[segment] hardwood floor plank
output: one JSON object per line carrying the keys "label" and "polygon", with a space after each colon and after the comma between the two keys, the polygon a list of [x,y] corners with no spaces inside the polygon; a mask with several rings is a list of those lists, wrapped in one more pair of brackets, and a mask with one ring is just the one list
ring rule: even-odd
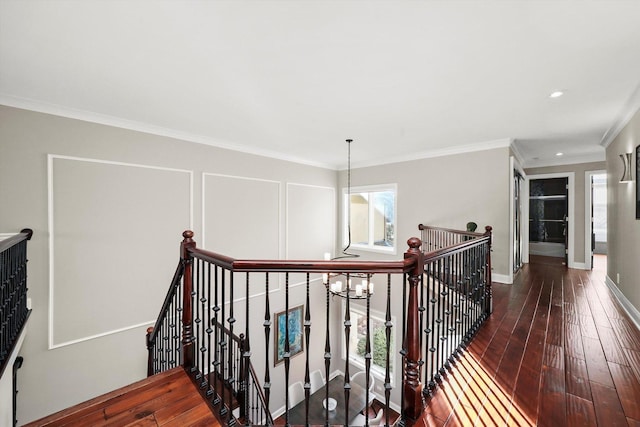
{"label": "hardwood floor plank", "polygon": [[592,401],[592,397],[588,375],[586,361],[582,359],[569,356],[565,356],[566,393],[591,401]]}
{"label": "hardwood floor plank", "polygon": [[631,349],[640,352],[640,334],[633,324],[625,318],[623,319],[611,319],[613,329],[617,336],[622,347],[627,349]]}
{"label": "hardwood floor plank", "polygon": [[617,394],[624,410],[625,415],[631,418],[640,420],[640,384],[633,371],[630,367],[610,362],[609,365],[612,376],[614,381]]}
{"label": "hardwood floor plank", "polygon": [[607,361],[623,365],[628,365],[624,352],[613,329],[598,325],[597,328],[603,350]]}
{"label": "hardwood floor plank", "polygon": [[220,425],[192,382],[181,367],[153,376],[62,411],[29,424],[27,426],[64,426],[69,427],[106,426],[137,426],[141,427],[162,425],[158,421],[162,422],[168,420],[177,422],[173,425],[187,426],[204,425],[215,427]]}
{"label": "hardwood floor plank", "polygon": [[579,324],[569,323],[565,323],[565,343],[564,341],[565,349],[565,355],[576,358],[585,359],[581,330]]}
{"label": "hardwood floor plank", "polygon": [[544,349],[543,358],[543,366],[544,366],[561,370],[564,370],[564,352],[563,347],[556,345],[546,344]]}
{"label": "hardwood floor plank", "polygon": [[597,421],[593,402],[567,393],[567,421],[566,425],[569,427],[576,427],[593,426],[597,425]]}
{"label": "hardwood floor plank", "polygon": [[538,426],[557,426],[565,423],[567,413],[566,412],[565,383],[564,372],[562,369],[558,369],[546,366],[543,366],[542,371],[541,385],[540,394],[541,392],[538,422]]}
{"label": "hardwood floor plank", "polygon": [[595,382],[591,382],[591,387],[598,426],[617,427],[627,426],[627,421],[621,404],[615,389],[613,388],[607,387]]}
{"label": "hardwood floor plank", "polygon": [[590,381],[595,382],[608,387],[614,387],[614,385],[604,353],[600,340],[587,337],[583,337],[583,342],[585,353],[589,357],[586,357],[587,369]]}
{"label": "hardwood floor plank", "polygon": [[637,379],[640,381],[640,351],[637,351],[629,349],[623,349],[627,360]]}

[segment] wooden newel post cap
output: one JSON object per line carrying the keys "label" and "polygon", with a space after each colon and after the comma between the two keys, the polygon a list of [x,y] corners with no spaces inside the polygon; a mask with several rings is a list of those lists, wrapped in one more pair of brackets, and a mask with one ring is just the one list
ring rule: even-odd
{"label": "wooden newel post cap", "polygon": [[146,331],[146,332],[148,335],[152,333],[154,329],[153,327],[148,327]]}
{"label": "wooden newel post cap", "polygon": [[182,234],[183,238],[186,240],[190,240],[193,238],[194,234],[194,232],[190,230],[185,230]]}
{"label": "wooden newel post cap", "polygon": [[486,233],[491,233],[492,231],[492,226],[487,226],[489,225],[485,226],[485,229]]}
{"label": "wooden newel post cap", "polygon": [[420,247],[422,243],[422,242],[419,238],[415,237],[411,237],[413,238],[408,239],[407,243],[411,251],[412,250],[418,250]]}

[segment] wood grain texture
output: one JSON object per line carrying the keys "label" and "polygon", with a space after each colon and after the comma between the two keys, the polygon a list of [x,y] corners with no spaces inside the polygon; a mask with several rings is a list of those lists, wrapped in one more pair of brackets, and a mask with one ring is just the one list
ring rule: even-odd
{"label": "wood grain texture", "polygon": [[494,312],[478,333],[454,368],[444,377],[442,390],[437,389],[418,425],[475,426],[615,426],[619,425],[640,426],[640,333],[609,291],[604,281],[606,268],[606,257],[596,256],[594,271],[567,269],[543,257],[533,257],[518,275],[513,285],[493,284]]}
{"label": "wood grain texture", "polygon": [[26,425],[26,427],[45,426],[112,426],[116,427],[129,426],[215,426],[220,425],[190,379],[182,368],[178,367],[168,371],[149,377],[130,385],[95,398]]}

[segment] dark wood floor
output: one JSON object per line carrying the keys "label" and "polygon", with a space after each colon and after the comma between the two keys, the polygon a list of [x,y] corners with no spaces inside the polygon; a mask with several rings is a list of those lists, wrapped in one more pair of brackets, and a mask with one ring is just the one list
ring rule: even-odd
{"label": "dark wood floor", "polygon": [[494,285],[494,313],[485,325],[429,403],[420,425],[437,426],[620,426],[640,426],[640,333],[609,291],[604,281],[606,257],[596,257],[594,271],[566,269],[552,258],[536,257],[521,272],[514,285]]}
{"label": "dark wood floor", "polygon": [[174,427],[193,426],[202,426],[215,427],[220,425],[192,382],[182,368],[179,367],[153,376],[128,386],[67,409],[27,425],[27,427],[44,426],[127,426],[131,427],[154,426]]}

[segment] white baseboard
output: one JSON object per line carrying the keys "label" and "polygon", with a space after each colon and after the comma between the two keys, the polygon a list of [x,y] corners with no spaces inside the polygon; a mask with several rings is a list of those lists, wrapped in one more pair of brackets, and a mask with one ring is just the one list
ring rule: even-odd
{"label": "white baseboard", "polygon": [[607,275],[605,278],[605,282],[616,298],[635,324],[638,329],[640,329],[640,312],[626,297],[620,290],[612,279]]}
{"label": "white baseboard", "polygon": [[509,275],[507,275],[492,273],[492,281],[495,282],[505,284],[512,284],[513,282],[513,277]]}
{"label": "white baseboard", "polygon": [[569,263],[569,268],[577,269],[588,270],[587,266],[586,268],[586,263],[570,262]]}

